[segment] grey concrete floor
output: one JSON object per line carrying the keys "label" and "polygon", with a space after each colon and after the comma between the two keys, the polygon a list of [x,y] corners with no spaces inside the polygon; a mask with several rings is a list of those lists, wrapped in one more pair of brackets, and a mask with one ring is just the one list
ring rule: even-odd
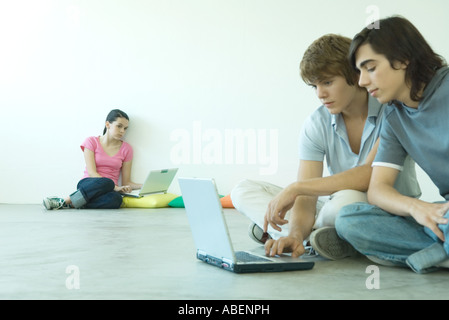
{"label": "grey concrete floor", "polygon": [[[318,260],[312,270],[277,273],[235,274],[206,264],[196,260],[194,246],[184,209],[170,208],[157,209],[71,210],[47,211],[40,205],[12,205],[0,204],[0,299],[186,299],[190,300],[291,299],[448,299],[449,268],[431,274],[419,275],[403,268],[373,267],[373,263],[362,256],[335,261]],[[248,219],[233,209],[225,209],[225,213],[236,250],[252,249],[258,246],[247,235]],[[378,283],[379,288],[369,288]]]}

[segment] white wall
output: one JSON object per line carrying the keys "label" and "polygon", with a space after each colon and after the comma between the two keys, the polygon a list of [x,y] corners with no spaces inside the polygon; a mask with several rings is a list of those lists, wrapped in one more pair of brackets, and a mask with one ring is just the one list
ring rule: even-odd
{"label": "white wall", "polygon": [[[382,17],[398,13],[411,20],[421,31],[439,54],[449,57],[445,31],[449,30],[449,3],[442,0],[428,0],[424,6],[421,0],[373,1],[231,0],[0,0],[0,91],[2,150],[0,161],[0,203],[40,203],[43,196],[54,195],[64,196],[73,191],[82,174],[84,163],[79,146],[86,136],[101,134],[106,116],[110,109],[117,107],[128,113],[131,119],[127,140],[133,145],[135,152],[133,179],[140,182],[149,170],[176,166],[180,167],[179,176],[216,177],[220,193],[227,194],[235,183],[244,178],[261,179],[285,186],[295,179],[297,167],[297,136],[304,119],[320,104],[313,91],[303,83],[298,74],[298,65],[305,50],[313,40],[327,33],[337,33],[351,37],[365,26],[373,11],[366,12],[368,5],[376,5]],[[243,151],[230,153],[233,141],[229,135],[243,136],[258,137],[252,150],[247,144]],[[422,175],[424,196],[428,199],[438,198],[436,188]],[[180,192],[175,182],[170,192]]]}

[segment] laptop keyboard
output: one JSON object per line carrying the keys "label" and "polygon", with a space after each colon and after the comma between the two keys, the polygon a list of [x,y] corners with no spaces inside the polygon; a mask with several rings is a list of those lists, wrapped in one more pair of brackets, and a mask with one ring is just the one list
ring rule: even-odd
{"label": "laptop keyboard", "polygon": [[234,253],[238,262],[261,262],[265,261],[266,262],[270,262],[271,260],[258,256],[251,254],[247,252],[241,251],[239,251]]}

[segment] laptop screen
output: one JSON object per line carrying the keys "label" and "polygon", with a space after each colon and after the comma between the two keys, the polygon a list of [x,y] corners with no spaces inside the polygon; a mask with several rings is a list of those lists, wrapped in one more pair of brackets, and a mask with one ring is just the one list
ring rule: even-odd
{"label": "laptop screen", "polygon": [[202,251],[209,255],[219,258],[225,258],[234,261],[234,254],[220,200],[215,184],[213,179],[185,178],[178,178],[189,222],[197,250]]}

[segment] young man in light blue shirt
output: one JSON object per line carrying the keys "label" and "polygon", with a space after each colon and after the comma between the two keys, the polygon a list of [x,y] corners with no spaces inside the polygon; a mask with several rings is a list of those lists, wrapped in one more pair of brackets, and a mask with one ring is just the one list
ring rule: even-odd
{"label": "young man in light blue shirt", "polygon": [[[265,243],[266,254],[274,255],[290,251],[294,257],[305,253],[304,242],[310,237],[313,248],[324,257],[331,259],[339,259],[351,254],[353,249],[337,236],[334,226],[335,217],[344,205],[359,201],[367,201],[366,193],[372,169],[371,164],[377,151],[378,139],[383,117],[384,106],[369,96],[365,90],[357,85],[358,75],[350,65],[347,56],[351,39],[336,35],[326,35],[315,41],[306,51],[301,63],[301,75],[305,82],[315,88],[316,94],[323,104],[307,120],[302,128],[300,136],[300,162],[297,181],[284,189],[265,182],[250,181],[246,180],[238,184],[231,193],[232,201],[237,210],[249,217],[254,223],[249,227],[254,239]],[[400,177],[396,186],[401,192],[411,196],[420,196],[420,191],[416,179],[413,162],[408,160],[404,172]],[[324,160],[326,160],[330,176],[323,178]]]}
{"label": "young man in light blue shirt", "polygon": [[381,103],[391,102],[386,111],[378,151],[373,164],[373,171],[368,193],[370,204],[355,204],[344,207],[336,221],[337,232],[359,251],[378,263],[392,265],[407,266],[418,273],[430,272],[441,266],[448,266],[449,250],[449,203],[429,203],[416,198],[411,198],[396,191],[393,186],[397,176],[404,168],[404,161],[408,155],[413,158],[428,175],[438,188],[442,197],[449,201],[449,172],[447,167],[449,156],[449,69],[443,59],[435,53],[416,28],[407,20],[401,17],[391,17],[379,21],[380,29],[364,29],[353,39],[350,55],[353,66],[360,71],[359,85],[365,87],[367,91]]}

